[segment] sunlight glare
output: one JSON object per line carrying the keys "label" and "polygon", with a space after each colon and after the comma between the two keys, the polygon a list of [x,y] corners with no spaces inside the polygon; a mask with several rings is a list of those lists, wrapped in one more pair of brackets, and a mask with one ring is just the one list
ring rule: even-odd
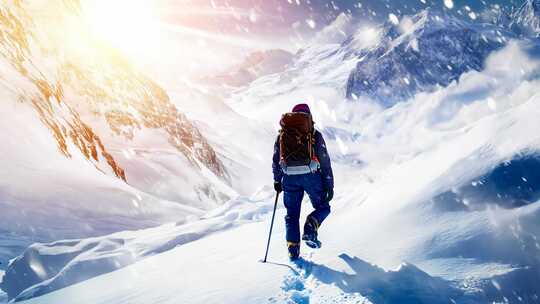
{"label": "sunlight glare", "polygon": [[87,24],[91,32],[95,37],[104,41],[123,52],[127,55],[136,59],[153,55],[159,50],[159,20],[154,1],[144,0],[88,0],[83,2],[83,13]]}

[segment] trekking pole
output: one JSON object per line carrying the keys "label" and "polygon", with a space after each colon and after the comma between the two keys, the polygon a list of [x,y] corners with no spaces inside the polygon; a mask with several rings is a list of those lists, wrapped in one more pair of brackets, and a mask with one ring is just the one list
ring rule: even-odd
{"label": "trekking pole", "polygon": [[277,192],[276,195],[273,211],[271,222],[271,224],[268,239],[265,256],[263,261],[261,262],[265,263],[267,262],[267,258],[269,249],[272,232],[274,221],[276,211],[279,195],[281,193]]}

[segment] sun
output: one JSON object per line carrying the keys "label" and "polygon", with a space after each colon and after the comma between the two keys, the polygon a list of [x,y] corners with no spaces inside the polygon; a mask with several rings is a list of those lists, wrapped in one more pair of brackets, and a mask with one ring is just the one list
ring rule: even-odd
{"label": "sun", "polygon": [[159,38],[160,34],[159,25],[159,19],[154,1],[148,0],[86,0],[82,2],[82,10],[84,19],[92,35],[98,39],[102,40],[131,57],[136,57],[147,56],[159,49]]}

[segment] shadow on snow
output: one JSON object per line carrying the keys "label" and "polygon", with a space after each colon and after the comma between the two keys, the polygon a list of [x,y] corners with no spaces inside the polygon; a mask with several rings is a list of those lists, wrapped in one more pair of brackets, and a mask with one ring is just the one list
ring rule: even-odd
{"label": "shadow on snow", "polygon": [[[374,303],[398,303],[402,304],[415,303],[428,303],[432,304],[445,303],[488,303],[502,301],[509,303],[515,303],[525,301],[529,303],[539,303],[540,299],[527,296],[520,298],[520,294],[531,295],[536,293],[530,291],[538,289],[530,278],[538,276],[538,269],[520,269],[501,276],[494,276],[492,279],[480,282],[475,288],[463,289],[459,287],[459,282],[449,281],[442,278],[432,276],[412,264],[404,263],[396,271],[387,271],[375,265],[369,263],[357,257],[353,257],[342,253],[339,257],[351,268],[354,273],[350,273],[334,270],[326,266],[307,261],[303,267],[310,272],[305,274],[324,284],[332,284],[348,294],[360,294]],[[310,303],[306,298],[302,303]]]}

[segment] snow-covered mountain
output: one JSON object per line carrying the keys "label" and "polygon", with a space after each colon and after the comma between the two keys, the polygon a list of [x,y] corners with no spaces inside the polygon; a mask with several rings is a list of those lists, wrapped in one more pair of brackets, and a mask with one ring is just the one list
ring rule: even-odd
{"label": "snow-covered mountain", "polygon": [[536,0],[526,0],[522,6],[511,14],[509,26],[511,29],[519,35],[527,37],[533,37],[537,38],[540,37],[540,1]]}
{"label": "snow-covered mountain", "polygon": [[[232,303],[539,303],[540,258],[540,201],[539,157],[540,153],[539,117],[540,60],[530,54],[539,48],[536,42],[505,31],[503,26],[474,24],[445,13],[426,11],[395,24],[369,28],[362,26],[342,41],[335,34],[345,27],[350,31],[350,20],[342,16],[327,28],[281,72],[260,77],[245,87],[227,93],[226,103],[188,82],[168,91],[174,104],[184,97],[201,108],[186,110],[221,159],[231,181],[247,178],[237,158],[245,159],[245,165],[268,171],[275,127],[281,114],[299,102],[310,102],[318,129],[324,134],[334,165],[336,186],[331,215],[319,231],[324,248],[314,251],[302,246],[305,261],[301,267],[287,264],[284,236],[283,208],[280,202],[267,264],[258,263],[264,252],[273,202],[272,180],[260,181],[260,190],[253,195],[238,196],[208,213],[190,209],[182,210],[198,219],[155,228],[31,245],[8,265],[1,286],[11,298],[30,304],[62,303],[76,299],[78,303],[221,303],[225,300]],[[355,93],[357,102],[347,99],[347,85],[358,72],[363,78],[386,79],[394,91],[383,91],[383,84],[373,86],[370,94]],[[17,145],[29,157],[36,157],[28,147],[33,141]],[[29,108],[9,119],[28,121]],[[223,112],[227,118],[204,121],[213,112]],[[21,124],[5,124],[14,133]],[[91,195],[89,199],[108,197],[107,193]],[[374,74],[360,74],[361,65]],[[48,135],[43,128],[32,125],[32,129]],[[55,158],[55,163],[67,164],[65,158]],[[6,109],[27,105],[12,103]],[[311,208],[304,206],[303,219]],[[9,193],[20,193],[23,185]],[[168,210],[168,204],[155,210]],[[129,187],[116,178],[119,186]],[[43,168],[32,162],[31,168]],[[129,183],[129,168],[125,170]]]}
{"label": "snow-covered mountain", "polygon": [[[93,35],[82,20],[80,2],[74,1],[8,1],[0,4],[0,58],[2,97],[0,108],[2,114],[0,140],[7,145],[2,149],[0,181],[0,206],[4,211],[0,223],[1,241],[7,244],[0,251],[0,262],[6,265],[7,260],[35,241],[47,242],[58,239],[96,236],[128,229],[148,228],[168,222],[183,221],[187,218],[196,218],[236,196],[242,189],[230,178],[250,169],[239,167],[235,145],[222,141],[212,143],[201,131],[199,122],[191,120],[183,111],[182,94],[175,94],[172,99],[168,92],[135,67],[121,54]],[[212,137],[212,127],[204,125],[204,132]],[[228,167],[236,171],[232,176]]]}
{"label": "snow-covered mountain", "polygon": [[[418,92],[423,92],[435,90],[437,86],[446,86],[459,79],[461,75],[472,70],[479,71],[483,69],[485,60],[490,53],[503,47],[512,36],[499,27],[488,25],[481,25],[470,23],[446,12],[429,9],[411,17],[404,17],[398,25],[390,22],[381,30],[381,40],[375,47],[363,50],[357,54],[359,61],[355,69],[350,75],[347,85],[347,98],[355,98],[365,96],[375,99],[385,106],[392,106],[398,102],[411,98]],[[350,39],[344,44],[351,43],[355,40]]]}
{"label": "snow-covered mountain", "polygon": [[[454,15],[450,12],[433,9],[425,10],[411,17],[406,16],[401,19],[386,23],[379,31],[380,41],[374,47],[365,49],[357,53],[359,60],[356,68],[350,75],[347,85],[347,97],[353,100],[363,95],[376,100],[384,106],[390,106],[413,97],[417,92],[429,92],[448,85],[454,81],[458,81],[461,75],[472,70],[479,71],[484,69],[483,65],[488,55],[506,45],[509,41],[518,37],[525,38],[536,38],[540,32],[540,3],[535,0],[527,0],[520,8],[512,12],[497,10],[497,16],[488,19],[486,23],[480,23]],[[356,41],[355,35],[366,34],[361,32],[351,36],[344,44],[344,48]]]}
{"label": "snow-covered mountain", "polygon": [[292,61],[294,55],[287,51],[279,49],[275,49],[271,50],[259,51],[251,53],[239,64],[231,68],[222,74],[215,76],[210,76],[203,79],[204,82],[214,85],[225,85],[235,87],[242,87],[248,85],[258,78],[271,74],[282,72]]}
{"label": "snow-covered mountain", "polygon": [[[143,128],[164,130],[170,144],[177,149],[195,166],[203,165],[218,176],[225,177],[226,173],[215,153],[201,134],[170,102],[166,92],[156,84],[132,68],[128,62],[122,63],[121,55],[109,50],[97,49],[91,61],[75,61],[75,55],[57,47],[53,31],[38,32],[36,28],[43,21],[32,17],[32,12],[41,8],[26,7],[26,2],[3,6],[2,42],[3,58],[20,75],[18,80],[27,82],[34,91],[20,92],[20,100],[29,103],[35,108],[44,124],[50,129],[58,143],[60,151],[68,157],[70,153],[67,141],[71,141],[87,158],[98,164],[101,156],[116,175],[126,181],[126,173],[106,150],[100,138],[89,124],[80,117],[93,115],[105,120],[108,128],[117,135],[122,136],[127,140],[133,139],[135,131]],[[69,18],[69,14],[76,14],[77,1],[71,1],[61,11],[65,19]],[[70,21],[60,19],[53,25],[60,27]],[[46,55],[41,53],[37,48],[45,48]],[[21,82],[11,85],[17,89],[15,85],[24,86]]]}

